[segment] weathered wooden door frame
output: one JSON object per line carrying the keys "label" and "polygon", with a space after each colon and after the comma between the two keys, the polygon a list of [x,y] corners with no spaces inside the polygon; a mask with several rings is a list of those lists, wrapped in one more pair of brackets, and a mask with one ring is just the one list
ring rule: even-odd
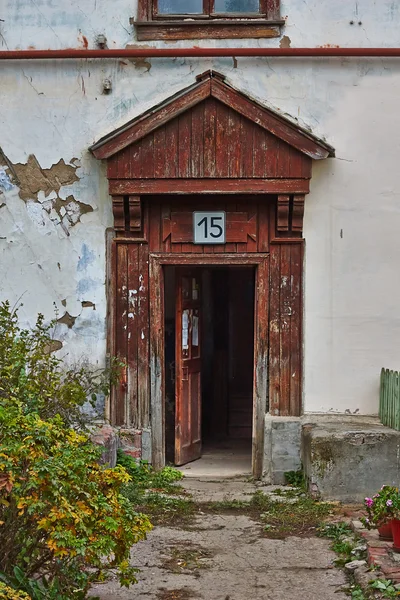
{"label": "weathered wooden door frame", "polygon": [[256,267],[255,286],[255,307],[253,397],[252,462],[252,475],[258,479],[262,477],[264,446],[264,428],[268,388],[268,380],[269,292],[269,254],[226,254],[222,255],[210,254],[195,255],[185,254],[154,254],[149,255],[149,292],[152,299],[150,306],[150,397],[153,465],[157,470],[165,465],[165,384],[164,337],[164,278],[163,267],[167,265],[176,266],[250,266]]}

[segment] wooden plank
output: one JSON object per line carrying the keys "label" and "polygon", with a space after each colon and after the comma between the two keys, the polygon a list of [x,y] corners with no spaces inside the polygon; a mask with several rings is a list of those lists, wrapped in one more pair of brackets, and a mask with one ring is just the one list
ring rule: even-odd
{"label": "wooden plank", "polygon": [[305,179],[285,179],[280,179],[177,179],[145,180],[136,179],[128,180],[109,180],[109,193],[112,195],[122,195],[131,194],[135,195],[150,194],[161,194],[165,193],[178,194],[213,194],[217,193],[226,194],[254,193],[275,194],[295,193],[304,194],[309,193],[309,180]]}
{"label": "wooden plank", "polygon": [[216,103],[214,99],[210,98],[205,102],[204,113],[204,167],[203,165],[204,173],[204,177],[216,177],[216,122],[217,124],[216,115]]}
{"label": "wooden plank", "polygon": [[266,137],[266,152],[265,156],[266,166],[265,172],[267,177],[277,177],[278,171],[278,162],[279,150],[281,141],[276,137],[272,135],[265,131]]}
{"label": "wooden plank", "polygon": [[[106,289],[107,311],[106,325],[107,329],[106,336],[106,353],[108,362],[116,356],[116,341],[115,337],[116,333],[116,325],[115,321],[117,312],[116,302],[117,254],[117,246],[114,240],[115,233],[110,227],[106,232]],[[112,407],[116,400],[116,391],[115,386],[111,386],[109,397],[106,397],[104,419],[111,422]]]}
{"label": "wooden plank", "polygon": [[117,154],[118,158],[118,177],[125,178],[129,178],[139,176],[140,178],[140,169],[135,172],[139,175],[136,175],[132,168],[131,148],[127,148]]}
{"label": "wooden plank", "polygon": [[241,116],[240,141],[241,149],[240,172],[238,177],[249,178],[254,176],[253,165],[254,143],[254,131],[256,126],[252,122],[247,120],[245,117]]}
{"label": "wooden plank", "polygon": [[290,317],[291,323],[290,336],[290,385],[289,414],[292,416],[300,416],[301,412],[301,386],[302,364],[302,298],[303,244],[290,245],[291,257],[291,306]]}
{"label": "wooden plank", "polygon": [[165,156],[166,164],[165,173],[166,177],[178,177],[178,156],[179,152],[178,139],[178,119],[174,119],[167,124],[165,128],[166,135],[165,138]]}
{"label": "wooden plank", "polygon": [[271,246],[270,257],[270,304],[269,309],[270,313],[269,334],[269,411],[272,416],[278,416],[280,413],[281,391],[280,384],[280,346],[281,342],[280,335],[280,289],[281,291],[280,281],[281,245]]}
{"label": "wooden plank", "polygon": [[192,116],[189,111],[180,116],[178,120],[178,177],[185,178],[191,177],[191,151],[192,147],[191,138]]}
{"label": "wooden plank", "polygon": [[[215,103],[216,114],[215,123],[216,130],[215,131],[215,170],[210,170],[213,176],[221,178],[225,177],[229,177],[229,169],[228,154],[230,149],[228,144],[229,130],[229,109],[224,105],[220,103]],[[206,162],[208,168],[212,167],[213,157],[210,155]],[[211,104],[213,100],[208,100],[206,104]]]}
{"label": "wooden plank", "polygon": [[162,250],[163,246],[162,237],[162,219],[160,202],[156,200],[149,203],[149,247],[150,251],[154,252],[158,252]]}
{"label": "wooden plank", "polygon": [[199,266],[206,265],[225,265],[229,263],[231,265],[258,265],[269,256],[265,253],[243,254],[225,254],[224,257],[209,253],[207,247],[207,253],[199,255],[192,254],[152,253],[150,258],[162,265],[195,265]]}
{"label": "wooden plank", "polygon": [[126,414],[125,419],[128,427],[139,428],[138,415],[138,244],[132,244],[127,247],[128,251],[128,279],[127,283],[128,289],[128,310],[127,327],[124,333],[127,341],[127,393]]}
{"label": "wooden plank", "polygon": [[165,125],[154,132],[154,178],[162,178],[166,177],[166,164],[165,141],[166,132],[165,129]]}
{"label": "wooden plank", "polygon": [[138,249],[139,251],[139,264],[138,271],[139,275],[138,300],[138,423],[140,428],[145,428],[149,427],[150,410],[149,361],[149,341],[150,336],[149,321],[149,267],[148,263],[149,257],[149,250],[147,244],[140,244]]}
{"label": "wooden plank", "polygon": [[148,22],[144,21],[136,22],[137,36],[138,41],[170,40],[207,39],[254,39],[275,38],[280,36],[281,34],[279,25],[264,23],[254,19],[224,21],[219,20],[200,23],[196,20],[178,21],[156,21]]}
{"label": "wooden plank", "polygon": [[300,177],[300,179],[303,175],[303,159],[305,158],[308,160],[310,160],[301,153],[294,149],[290,147],[290,158],[289,165],[290,163],[289,172],[284,175],[285,177],[289,176],[295,178]]}
{"label": "wooden plank", "polygon": [[199,82],[188,88],[175,97],[168,99],[163,105],[155,107],[138,118],[133,120],[125,126],[119,131],[113,133],[111,137],[107,137],[100,141],[92,147],[92,151],[95,157],[99,159],[107,158],[126,147],[144,137],[159,127],[165,124],[185,111],[202,101],[210,95],[210,91],[211,79]]}
{"label": "wooden plank", "polygon": [[191,147],[191,161],[192,177],[197,178],[203,176],[204,172],[204,117],[205,103],[204,101],[191,109],[192,128]]}
{"label": "wooden plank", "polygon": [[152,463],[155,469],[161,469],[165,464],[165,415],[164,398],[165,376],[164,341],[164,288],[163,273],[160,264],[150,258],[150,302],[149,306],[150,318],[150,398],[151,418],[152,440]]}
{"label": "wooden plank", "polygon": [[324,145],[320,144],[312,138],[304,131],[291,124],[286,120],[266,108],[259,105],[242,94],[215,78],[211,79],[211,92],[212,96],[261,126],[287,143],[312,158],[317,160],[329,157],[329,151]]}
{"label": "wooden plank", "polygon": [[126,365],[123,369],[120,381],[115,390],[115,401],[111,409],[111,421],[113,425],[121,426],[126,424],[127,379],[127,337],[126,332],[127,328],[128,310],[128,246],[123,244],[118,244],[117,248],[116,289],[116,308],[115,331],[115,349],[117,358]]}
{"label": "wooden plank", "polygon": [[257,234],[258,252],[269,252],[269,226],[270,214],[269,207],[267,203],[259,202],[258,207],[258,230]]}
{"label": "wooden plank", "polygon": [[152,132],[141,141],[142,146],[141,157],[141,177],[154,179],[155,175],[154,162],[154,137],[153,133]]}
{"label": "wooden plank", "polygon": [[279,153],[277,153],[277,174],[276,172],[277,177],[283,177],[283,178],[288,176],[290,172],[290,156],[291,146],[281,140],[279,146]]}
{"label": "wooden plank", "polygon": [[118,169],[118,163],[119,153],[111,157],[107,162],[107,178],[110,179],[115,178],[119,178],[120,175]]}
{"label": "wooden plank", "polygon": [[266,134],[265,130],[258,126],[254,126],[253,141],[253,177],[262,178],[266,177],[275,176],[275,173],[271,174],[266,172]]}
{"label": "wooden plank", "polygon": [[142,177],[142,141],[140,141],[134,144],[128,149],[127,148],[127,153],[130,154],[130,173],[129,177],[124,176],[125,179],[130,179],[130,178],[134,179],[138,178],[138,179]]}
{"label": "wooden plank", "polygon": [[237,178],[240,176],[241,154],[241,149],[242,147],[240,138],[241,128],[241,115],[232,110],[229,110],[228,132],[227,139],[228,160],[229,172],[229,176],[232,178]]}
{"label": "wooden plank", "polygon": [[290,360],[291,358],[291,348],[290,344],[291,338],[291,259],[291,247],[286,245],[282,245],[280,257],[281,261],[280,268],[280,355],[280,401],[279,412],[281,416],[285,416],[290,415],[290,394],[291,366]]}
{"label": "wooden plank", "polygon": [[265,414],[267,410],[268,382],[268,357],[269,337],[268,333],[269,321],[269,316],[268,312],[269,308],[268,294],[269,282],[269,264],[267,258],[257,268],[255,287],[256,292],[255,311],[254,354],[254,373],[253,396],[253,437],[252,466],[253,476],[257,479],[261,478],[263,470],[265,423]]}

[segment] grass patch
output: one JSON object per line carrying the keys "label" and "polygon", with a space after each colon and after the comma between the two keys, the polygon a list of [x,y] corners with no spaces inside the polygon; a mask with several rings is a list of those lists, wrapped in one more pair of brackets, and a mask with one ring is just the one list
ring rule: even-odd
{"label": "grass patch", "polygon": [[258,511],[260,511],[260,517],[265,525],[264,529],[265,533],[268,537],[285,537],[288,535],[307,535],[314,533],[323,520],[327,518],[333,512],[333,505],[325,502],[317,502],[307,495],[299,495],[297,502],[291,503],[274,500],[261,492],[256,492],[252,498],[251,505]]}
{"label": "grass patch", "polygon": [[131,477],[131,481],[123,487],[123,493],[135,506],[138,511],[147,514],[154,525],[176,525],[183,524],[193,517],[197,507],[190,497],[182,497],[186,492],[179,486],[175,484],[183,478],[182,473],[176,469],[168,466],[159,471],[154,470],[152,466],[143,461],[138,462],[118,449],[118,464],[126,468]]}
{"label": "grass patch", "polygon": [[[307,494],[301,493],[290,494],[289,498],[297,497],[295,502],[285,502],[258,491],[247,501],[229,500],[204,504],[201,508],[207,512],[218,514],[222,513],[241,514],[247,515],[254,519],[262,522],[264,526],[263,535],[270,538],[284,538],[290,535],[309,535],[315,532],[318,527],[333,511],[333,504],[316,502]],[[275,491],[273,495],[281,495]]]}

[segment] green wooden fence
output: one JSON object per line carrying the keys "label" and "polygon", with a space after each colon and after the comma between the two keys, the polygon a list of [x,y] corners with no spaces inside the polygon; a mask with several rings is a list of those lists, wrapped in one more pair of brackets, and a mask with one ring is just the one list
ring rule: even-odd
{"label": "green wooden fence", "polygon": [[382,424],[392,428],[396,430],[400,430],[400,376],[399,372],[381,368],[380,393],[379,416]]}

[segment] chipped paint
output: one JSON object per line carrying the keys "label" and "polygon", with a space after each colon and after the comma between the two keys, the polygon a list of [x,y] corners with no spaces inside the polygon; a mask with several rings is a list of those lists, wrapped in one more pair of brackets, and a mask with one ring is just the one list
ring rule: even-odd
{"label": "chipped paint", "polygon": [[1,190],[6,191],[10,191],[13,187],[13,185],[8,175],[5,170],[1,169],[0,170],[0,192],[1,194]]}

